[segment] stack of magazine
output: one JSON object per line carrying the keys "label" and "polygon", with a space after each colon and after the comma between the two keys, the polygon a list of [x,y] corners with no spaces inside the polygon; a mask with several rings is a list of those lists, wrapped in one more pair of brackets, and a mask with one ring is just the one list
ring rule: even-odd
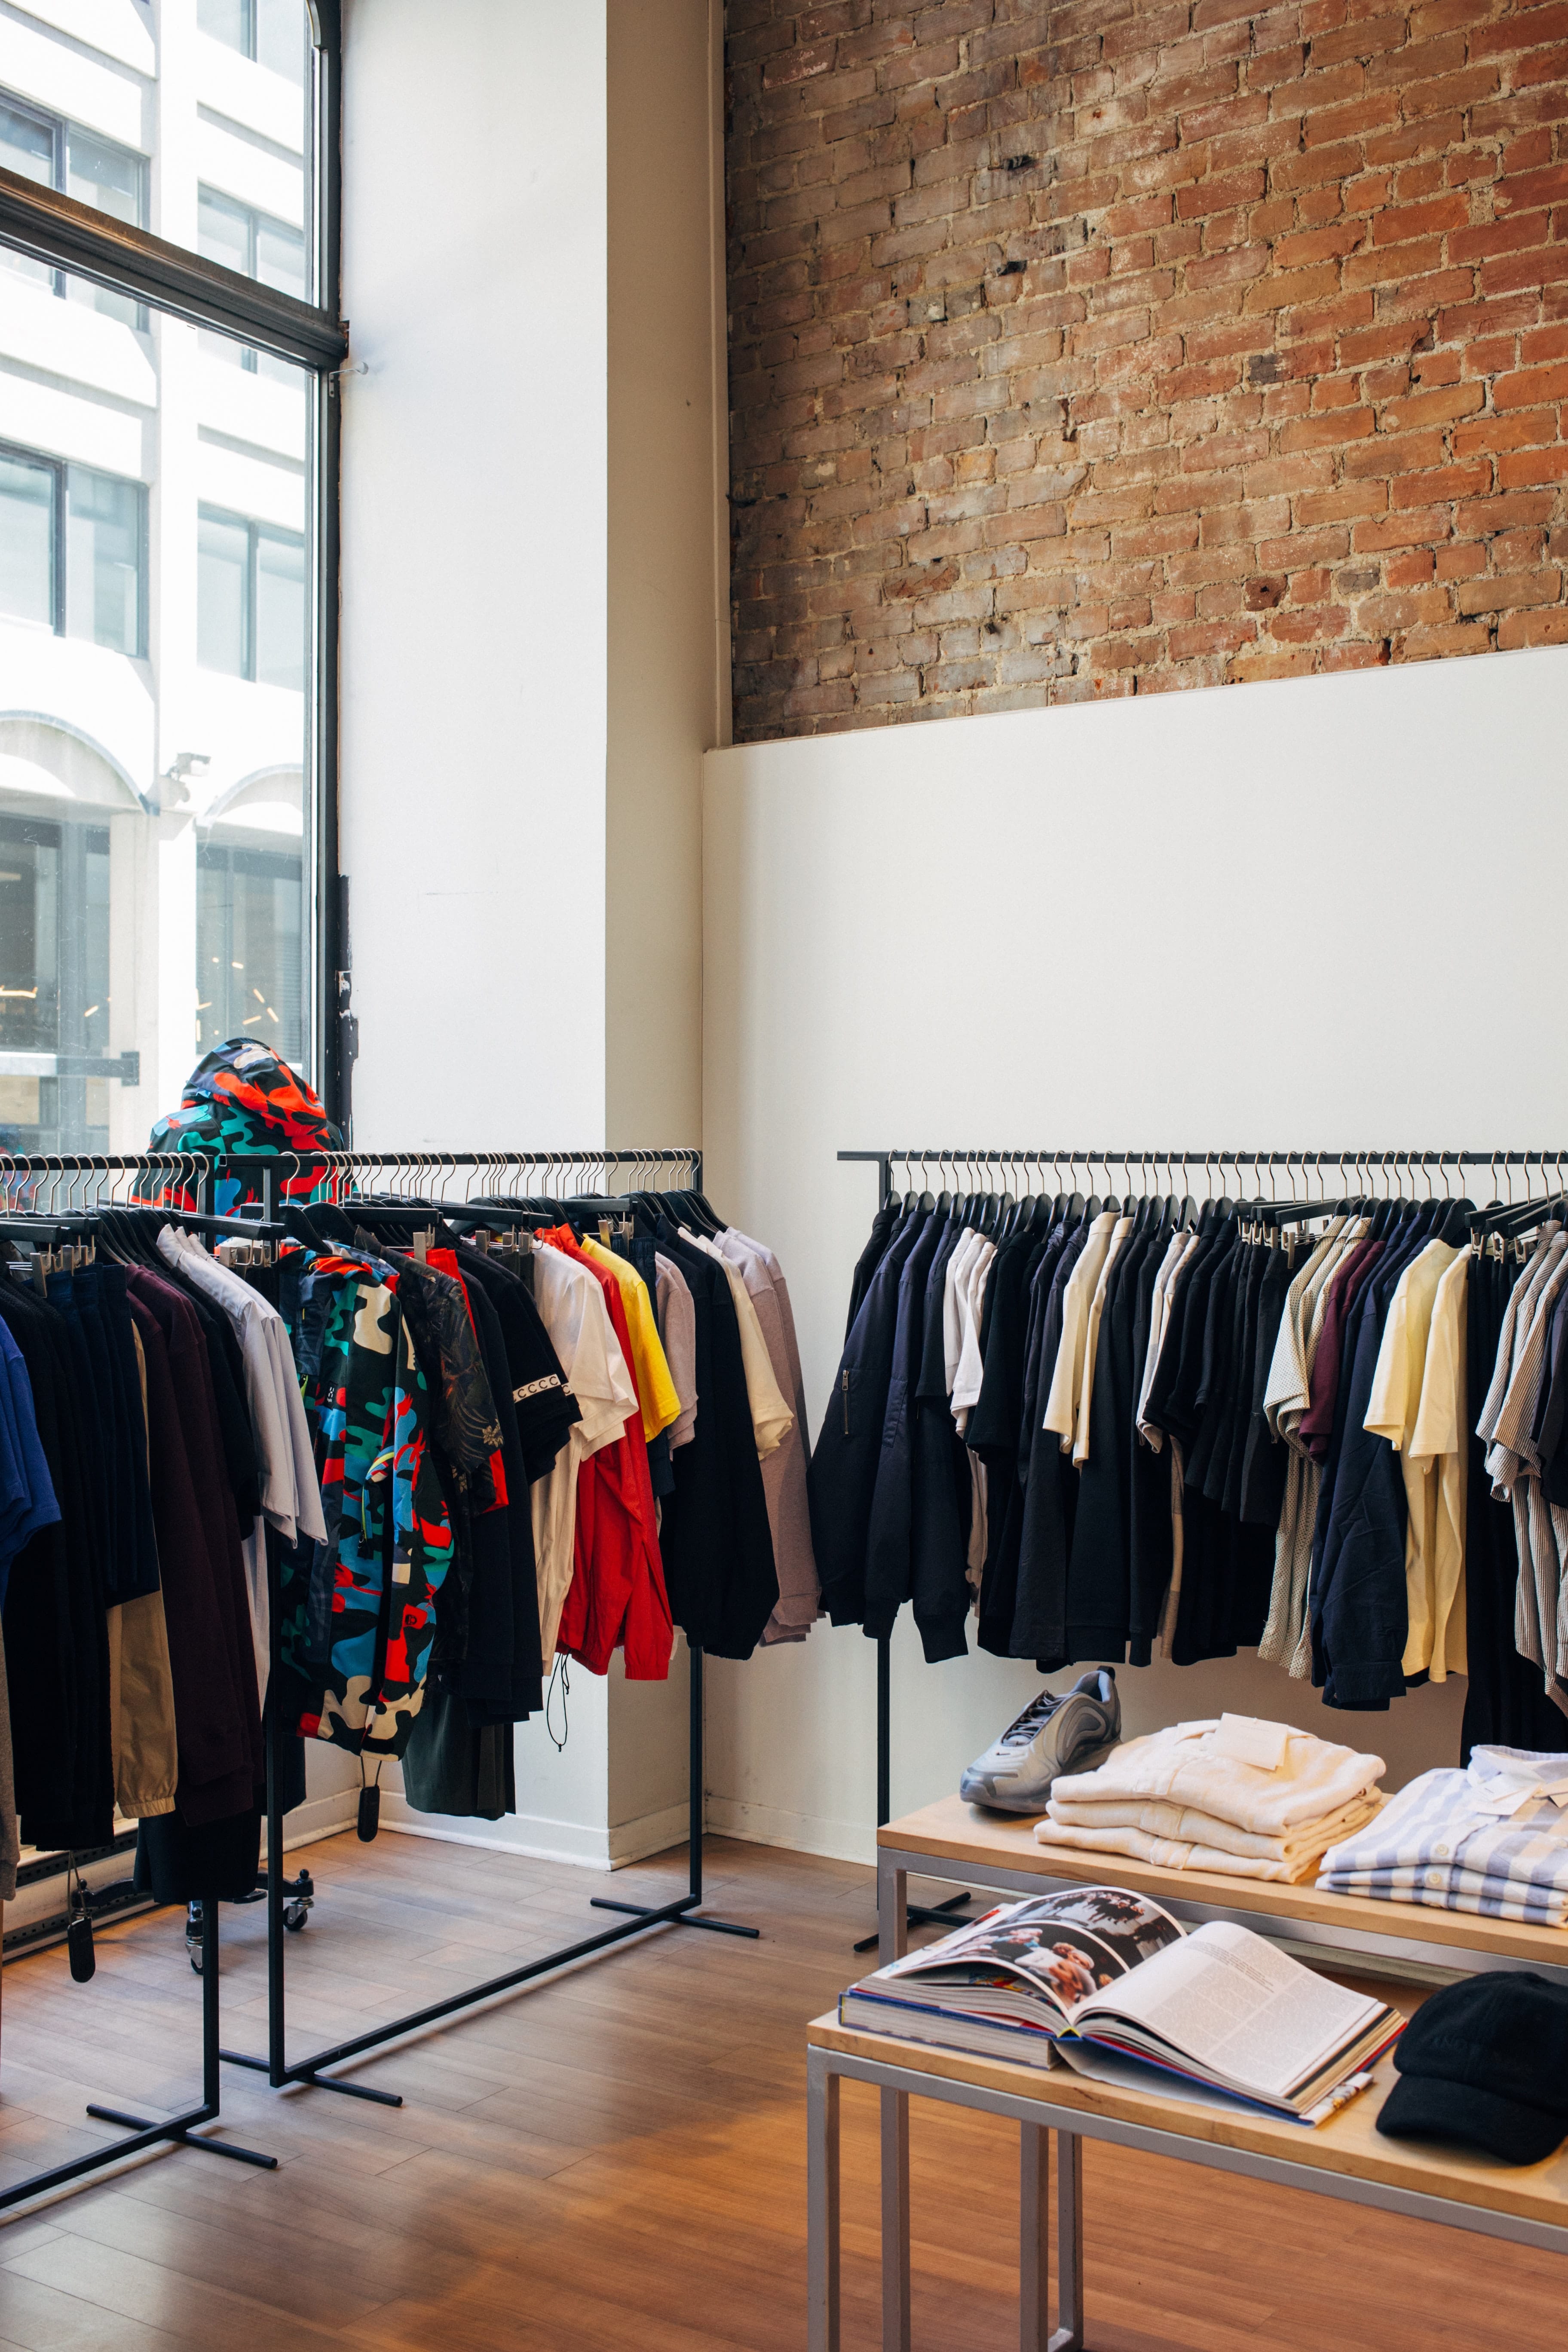
{"label": "stack of magazine", "polygon": [[1097,2079],[1185,2095],[1216,2093],[1304,2123],[1320,2123],[1368,2083],[1373,2064],[1404,2028],[1400,2012],[1312,1972],[1266,1938],[1237,1926],[1210,1921],[1189,1934],[1156,1903],[1121,1888],[1091,1885],[1005,1906],[850,1987],[839,1999],[843,2026],[1043,2067],[1063,2062]]}

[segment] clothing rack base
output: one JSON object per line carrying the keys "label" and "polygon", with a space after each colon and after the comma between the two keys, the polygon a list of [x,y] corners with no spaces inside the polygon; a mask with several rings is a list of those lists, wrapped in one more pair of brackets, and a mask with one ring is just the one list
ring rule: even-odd
{"label": "clothing rack base", "polygon": [[124,2126],[132,2136],[0,2190],[0,2210],[50,2194],[94,2172],[161,2145],[176,2145],[207,2152],[258,2168],[277,2169],[276,2157],[205,2136],[201,2127],[220,2121],[221,2088],[219,2060],[219,1941],[217,1904],[208,1901],[203,1908],[203,2088],[200,2105],[161,2121],[93,2103],[85,2109],[89,2117]]}
{"label": "clothing rack base", "polygon": [[[759,1929],[741,1924],[695,1916],[695,1907],[702,1903],[702,1847],[705,1788],[703,1697],[703,1651],[700,1644],[689,1644],[689,1893],[668,1923],[755,1940],[760,1937]],[[647,1922],[662,1915],[656,1906],[633,1905],[607,1898],[590,1898],[590,1906],[626,1915]]]}
{"label": "clothing rack base", "polygon": [[[402,2105],[402,2096],[325,2073],[326,2068],[350,2063],[379,2048],[659,1926],[691,1927],[756,1941],[761,1931],[742,1925],[694,1916],[702,1900],[703,1707],[700,1647],[692,1645],[689,1706],[691,1773],[689,1823],[689,1891],[662,1906],[642,1906],[591,1897],[594,1906],[626,1913],[625,1923],[546,1954],[425,2008],[290,2063],[284,2053],[285,2027],[282,1822],[274,1718],[268,1712],[268,1874],[277,1883],[268,1885],[268,2057],[223,2050],[223,2061],[264,2074],[274,2089],[294,2084],[330,2090],[394,2106]],[[281,1616],[275,1594],[272,1624],[277,1630]]]}

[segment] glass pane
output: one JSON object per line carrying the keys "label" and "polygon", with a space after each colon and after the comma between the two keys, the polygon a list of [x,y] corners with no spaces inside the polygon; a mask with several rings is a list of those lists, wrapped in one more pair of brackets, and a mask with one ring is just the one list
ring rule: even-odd
{"label": "glass pane", "polygon": [[141,631],[142,513],[145,493],[141,486],[71,465],[67,470],[67,633],[133,656],[142,652]]}
{"label": "glass pane", "polygon": [[143,215],[144,162],[141,156],[72,125],[67,134],[67,194],[132,226],[145,226]]}
{"label": "glass pane", "polygon": [[[36,116],[0,100],[0,166],[49,187],[55,178],[56,132],[52,121]],[[36,283],[52,287],[54,273],[47,266],[13,253],[2,257],[7,268]]]}
{"label": "glass pane", "polygon": [[[14,436],[0,451],[0,1141],[41,1150],[134,1150],[179,1095],[199,1055],[226,1036],[262,1037],[310,1069],[314,800],[304,781],[312,772],[315,384],[308,371],[283,367],[267,377],[218,361],[225,344],[163,313],[147,332],[91,310],[81,281],[68,281],[66,300],[0,273],[0,409]],[[140,1083],[121,1083],[125,1052],[140,1055]],[[16,445],[23,419],[37,441]]]}
{"label": "glass pane", "polygon": [[248,58],[253,53],[250,34],[251,10],[247,0],[198,0],[197,23],[200,30]]}
{"label": "glass pane", "polygon": [[52,1051],[58,1045],[58,954],[61,826],[47,824],[26,824],[0,816],[0,1051]]}
{"label": "glass pane", "polygon": [[198,520],[197,625],[197,660],[201,667],[241,677],[248,675],[249,533],[245,523],[203,512]]}
{"label": "glass pane", "polygon": [[254,30],[252,53],[260,65],[297,85],[302,85],[308,68],[308,35],[303,10],[297,0],[251,0]]}
{"label": "glass pane", "polygon": [[267,216],[258,215],[256,225],[256,262],[254,275],[265,284],[304,299],[307,283],[306,260],[302,233]]}
{"label": "glass pane", "polygon": [[254,275],[252,265],[252,216],[248,209],[205,187],[198,194],[198,249],[203,257],[220,263],[247,276]]}
{"label": "glass pane", "polygon": [[[307,257],[315,251],[314,59],[306,0],[202,0],[154,5],[147,0],[49,0],[0,45],[0,166],[25,173],[181,244],[207,251],[195,198],[198,183],[300,233]],[[0,10],[0,26],[18,12]],[[249,258],[229,264],[250,271]]]}
{"label": "glass pane", "polygon": [[259,683],[302,691],[307,661],[307,617],[303,541],[272,533],[258,534],[256,600],[256,675]]}
{"label": "glass pane", "polygon": [[204,1052],[228,1038],[244,1034],[261,1039],[296,1065],[303,1053],[302,961],[300,920],[302,899],[300,857],[285,854],[208,845],[198,851],[197,1013],[199,1043]]}
{"label": "glass pane", "polygon": [[0,165],[46,186],[53,184],[55,172],[56,131],[49,119],[30,114],[15,106],[0,101]]}
{"label": "glass pane", "polygon": [[56,474],[51,467],[0,453],[0,615],[53,629],[55,614],[53,525]]}

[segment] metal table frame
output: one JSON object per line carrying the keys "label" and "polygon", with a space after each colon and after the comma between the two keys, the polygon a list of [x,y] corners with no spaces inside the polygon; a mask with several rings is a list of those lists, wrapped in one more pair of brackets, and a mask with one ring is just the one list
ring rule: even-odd
{"label": "metal table frame", "polygon": [[[1568,2252],[1568,2230],[1525,2222],[1417,2193],[1392,2189],[1280,2160],[1188,2140],[1179,2135],[1052,2107],[1048,2099],[1005,2097],[896,2064],[848,2057],[813,2046],[808,2059],[810,2352],[837,2352],[837,2082],[845,2074],[880,2086],[880,2140],[883,2352],[910,2352],[910,2202],[909,2097],[928,2095],[1011,2116],[1022,2125],[1021,2345],[1024,2352],[1082,2352],[1081,2137],[1096,2137]],[[1360,1958],[1458,1976],[1521,1967],[1521,1961],[1400,1933],[1382,1934],[1352,1923],[1330,1925],[1249,1908],[1243,1899],[1223,1906],[1162,1891],[1159,1900],[1184,1921],[1226,1920],[1352,1965]],[[879,1843],[878,1853],[879,1966],[904,1955],[908,1939],[908,1880],[911,1874],[1015,1895],[1041,1895],[1083,1884],[1040,1868],[1021,1870]],[[1047,2329],[1045,2220],[1049,2178],[1048,2132],[1058,2131],[1058,2327]],[[1540,1973],[1568,1985],[1568,1962],[1531,1961]]]}
{"label": "metal table frame", "polygon": [[[910,2210],[907,2158],[907,2101],[917,2095],[1007,2117],[1020,2126],[1020,2352],[1084,2352],[1081,2140],[1094,2139],[1567,2254],[1568,2228],[1519,2218],[1432,2194],[1405,2189],[1053,2103],[1048,2095],[1028,2096],[984,2088],[895,2062],[875,2060],[812,2044],[808,2051],[808,2352],[839,2352],[839,2083],[846,2077],[879,2085],[883,2099],[883,2352],[910,2352]],[[1048,2218],[1051,2133],[1057,2135],[1058,2246],[1056,2327],[1048,2315]],[[906,2162],[890,2182],[887,2168],[887,2110],[891,2105],[902,2112]]]}

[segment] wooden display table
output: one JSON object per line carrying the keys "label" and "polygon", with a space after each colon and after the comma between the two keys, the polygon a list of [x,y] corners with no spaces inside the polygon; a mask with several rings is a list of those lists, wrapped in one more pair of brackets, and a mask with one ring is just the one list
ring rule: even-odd
{"label": "wooden display table", "polygon": [[[1021,2126],[1020,2342],[1024,2352],[1079,2352],[1084,2346],[1081,2140],[1099,2139],[1456,2227],[1568,2252],[1568,2149],[1534,2167],[1510,2167],[1478,2152],[1382,2138],[1373,2126],[1394,2077],[1392,2053],[1379,2062],[1373,2086],[1323,2125],[1312,2129],[1216,2101],[1213,2105],[1092,2082],[1063,2067],[1043,2070],[936,2050],[891,2037],[846,2031],[829,2014],[808,2027],[808,2352],[838,2352],[838,2082],[845,2076],[871,2083],[906,2111],[909,2095],[926,2096],[1010,2117]],[[909,2212],[907,2178],[897,2211],[888,2215],[884,2173],[884,2352],[900,2352],[909,2344]],[[1052,2131],[1057,2134],[1058,2236],[1057,2328],[1049,2320],[1047,2202]],[[889,2223],[897,2259],[889,2263]]]}
{"label": "wooden display table", "polygon": [[1230,1920],[1299,1947],[1318,1947],[1314,1958],[1342,1955],[1458,1975],[1525,1966],[1568,1984],[1568,1930],[1537,1927],[1422,1906],[1316,1892],[1312,1886],[1165,1869],[1122,1856],[1042,1846],[1033,1834],[1035,1818],[994,1815],[952,1796],[884,1825],[878,1832],[879,1964],[902,1955],[906,1878],[912,1874],[1019,1896],[1077,1884],[1110,1884],[1150,1895],[1184,1921]]}
{"label": "wooden display table", "polygon": [[[1393,2075],[1392,2055],[1381,2062],[1375,2084],[1329,2123],[1311,2130],[1221,2102],[1205,2103],[1096,2084],[1061,2068],[1043,2072],[843,2029],[829,2016],[809,2027],[811,2352],[837,2352],[837,2082],[847,2074],[881,2088],[883,2352],[910,2352],[909,2096],[924,2095],[1011,2116],[1022,2126],[1021,2343],[1025,2352],[1079,2352],[1083,2341],[1080,2139],[1094,2137],[1568,2252],[1568,2151],[1531,2168],[1379,2137],[1373,2122]],[[1150,1895],[1188,1924],[1224,1918],[1288,1943],[1330,1973],[1352,1973],[1359,1964],[1425,1979],[1384,1991],[1408,2011],[1435,1982],[1489,1969],[1525,1967],[1568,1984],[1568,1933],[1419,1906],[1318,1894],[1313,1887],[1163,1869],[1127,1858],[1040,1846],[1031,1819],[995,1816],[952,1797],[878,1830],[879,1958],[883,1965],[904,1952],[910,1874],[1017,1896],[1079,1884],[1109,1884]],[[1046,2215],[1050,2131],[1058,2133],[1058,2326],[1047,2324]]]}

